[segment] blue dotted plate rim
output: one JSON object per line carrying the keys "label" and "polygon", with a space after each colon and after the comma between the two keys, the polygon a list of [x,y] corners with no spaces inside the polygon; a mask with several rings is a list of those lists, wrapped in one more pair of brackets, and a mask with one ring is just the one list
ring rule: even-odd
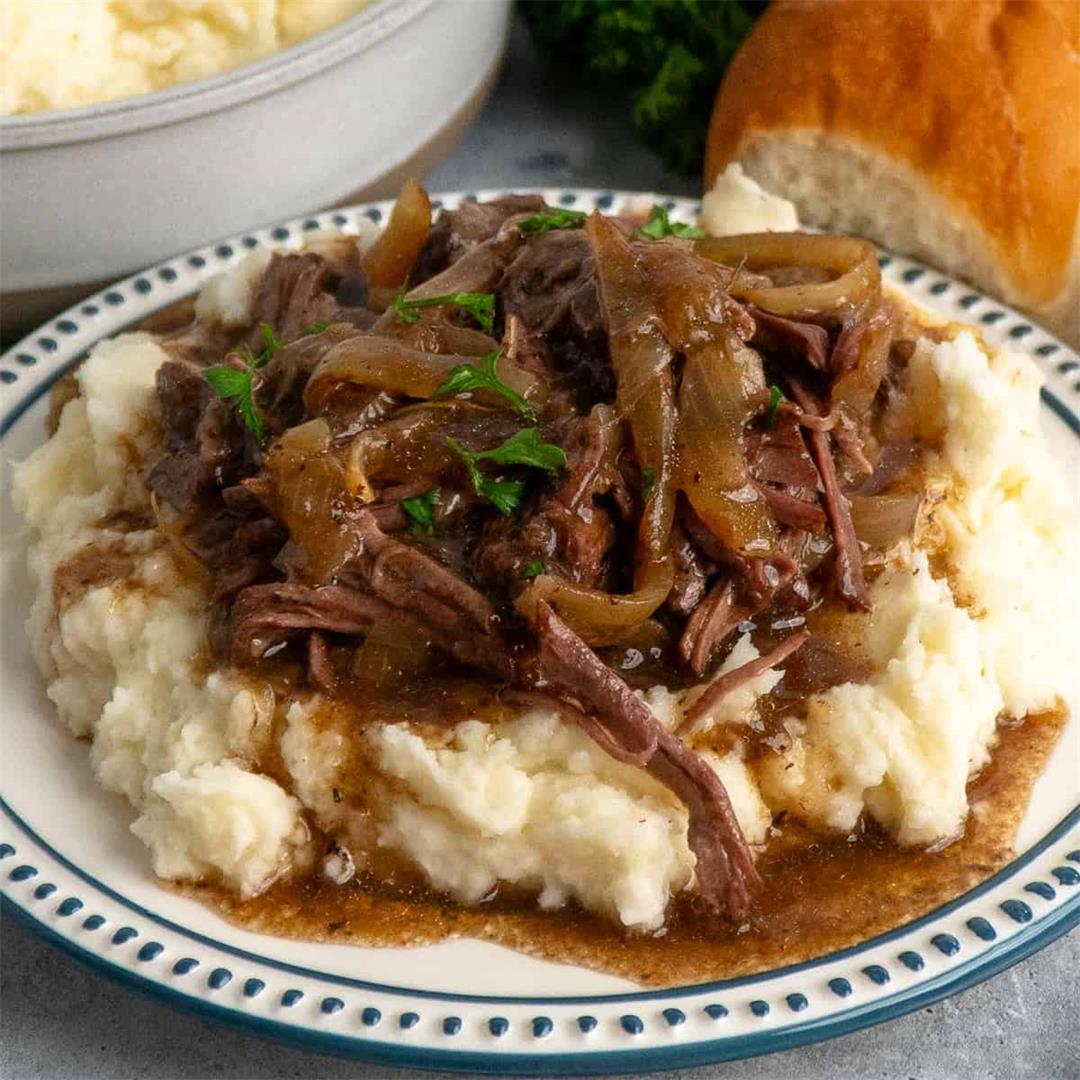
{"label": "blue dotted plate rim", "polygon": [[[31,910],[32,902],[50,899],[57,887],[48,881],[31,889],[31,905],[19,902],[10,883],[33,882],[38,868],[24,861],[2,877],[3,910],[97,970],[175,1004],[316,1051],[392,1064],[486,1071],[516,1070],[536,1074],[617,1072],[626,1069],[664,1069],[758,1055],[842,1034],[909,1012],[988,978],[1052,941],[1080,921],[1080,890],[1057,899],[1055,887],[1041,880],[1023,885],[1029,901],[1014,896],[997,905],[1020,929],[1001,940],[983,916],[967,919],[967,931],[986,946],[975,957],[951,960],[965,950],[954,935],[941,933],[929,938],[922,951],[949,962],[926,969],[921,955],[908,949],[898,955],[896,972],[917,973],[904,984],[846,1009],[827,1001],[823,1014],[753,1032],[701,1039],[680,1045],[642,1043],[648,1025],[636,1012],[610,1014],[628,1048],[518,1053],[498,1046],[511,1027],[506,1017],[490,1016],[484,1022],[492,1045],[476,1051],[393,1042],[321,1030],[308,1023],[288,1023],[232,1008],[138,973],[65,937]],[[120,281],[56,317],[0,356],[0,438],[7,433],[19,419],[98,340],[190,293],[252,249],[265,244],[298,247],[313,229],[340,228],[353,232],[360,217],[379,223],[392,205],[386,201],[319,213],[208,245]],[[183,927],[127,899],[48,845],[2,798],[0,809],[34,850],[60,864],[95,891],[148,920],[206,947],[263,967],[317,980],[324,985],[399,995],[405,1000],[476,1005],[598,1006],[682,1002],[697,994],[723,994],[848,960],[936,923],[997,887],[1019,878],[1021,871],[1058,842],[1080,832],[1080,805],[1030,848],[987,881],[911,923],[827,956],[752,976],[663,990],[601,995],[532,997],[472,995],[385,985],[302,968],[244,951]],[[914,261],[884,253],[879,257],[886,282],[903,285],[923,304],[951,318],[976,324],[988,339],[1032,354],[1047,378],[1042,401],[1078,437],[1080,418],[1064,397],[1080,399],[1080,357],[1010,308]],[[679,218],[693,218],[701,204],[647,193],[516,188],[540,191],[551,203],[608,209],[662,200]],[[797,991],[770,1002],[758,997],[746,1004],[747,1012],[772,1026],[778,1013],[820,1012]],[[847,974],[877,988],[891,984],[890,972],[878,963]],[[533,1041],[541,1042],[560,1032],[550,1017],[540,1015],[528,1021]],[[650,1026],[674,1031],[686,1025],[686,1013],[671,1005]],[[1049,870],[1059,889],[1080,884],[1080,869],[1062,865]],[[234,979],[230,969],[216,965],[206,980],[211,992],[224,988]],[[436,206],[497,196],[501,191],[434,196]],[[267,987],[263,979],[248,977],[243,982],[243,1003],[256,1001]],[[162,954],[162,944],[148,940],[138,946],[137,961],[150,964]],[[339,997],[323,996],[319,1016],[333,1018],[347,1006]],[[440,1031],[446,1041],[460,1036],[463,1024],[459,1016],[445,1016]],[[838,1001],[854,994],[849,978],[832,978],[827,986]],[[114,947],[140,937],[136,928],[123,925],[111,935]],[[578,1037],[590,1037],[599,1021],[585,1014],[574,1023]],[[419,1013],[408,1011],[398,1017],[402,1039],[420,1022]],[[370,1004],[361,1014],[364,1027],[377,1027],[383,1014]],[[713,1022],[729,1015],[726,1005],[706,1004],[703,1011]],[[173,964],[173,974],[185,974],[200,965],[190,956]],[[63,915],[83,908],[83,901],[71,896],[56,909]],[[291,988],[282,995],[281,1007],[291,1006],[305,995]],[[94,913],[83,919],[85,929],[97,929],[108,920]],[[12,844],[2,843],[0,860],[17,854]],[[1055,905],[1032,911],[1032,895]],[[1080,850],[1063,856],[1080,865]],[[947,301],[962,310],[942,311]]]}

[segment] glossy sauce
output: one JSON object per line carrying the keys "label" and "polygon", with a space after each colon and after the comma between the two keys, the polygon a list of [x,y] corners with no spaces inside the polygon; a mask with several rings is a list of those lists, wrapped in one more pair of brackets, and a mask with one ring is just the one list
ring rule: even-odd
{"label": "glossy sauce", "polygon": [[627,977],[644,985],[665,986],[743,975],[805,960],[846,947],[910,921],[981,882],[1012,858],[1012,841],[1030,793],[1063,726],[1064,714],[1060,712],[1031,716],[1021,725],[1002,726],[991,764],[968,785],[972,812],[964,836],[939,852],[902,850],[873,828],[843,838],[823,839],[781,821],[758,863],[766,886],[748,923],[738,928],[707,920],[689,898],[674,900],[666,928],[657,936],[626,932],[572,905],[555,912],[539,912],[533,896],[501,888],[489,902],[468,910],[419,886],[393,885],[361,876],[341,887],[316,874],[280,883],[262,896],[246,901],[215,887],[197,886],[184,890],[214,906],[229,920],[261,933],[317,941],[389,946],[415,945],[460,936],[486,939],[551,960],[577,964]]}

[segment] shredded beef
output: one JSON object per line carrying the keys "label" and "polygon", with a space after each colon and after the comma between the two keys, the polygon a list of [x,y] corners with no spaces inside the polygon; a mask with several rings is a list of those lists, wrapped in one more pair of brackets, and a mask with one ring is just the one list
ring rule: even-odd
{"label": "shredded beef", "polygon": [[797,356],[816,370],[825,370],[828,361],[829,335],[825,328],[814,323],[799,321],[769,313],[758,308],[753,308],[752,313],[757,330],[751,341],[756,347],[781,348]]}
{"label": "shredded beef", "polygon": [[662,727],[646,705],[546,604],[541,604],[538,618],[539,670],[547,685],[581,705],[585,729],[609,754],[644,768],[683,801],[689,815],[688,842],[697,859],[696,872],[701,897],[713,911],[735,920],[743,919],[761,882],[723,784],[701,757]]}
{"label": "shredded beef", "polygon": [[802,630],[792,635],[770,652],[723,674],[710,683],[688,710],[676,733],[682,736],[689,735],[702,724],[719,704],[736,689],[757,676],[777,666],[805,644],[810,635],[808,631]]}
{"label": "shredded beef", "polygon": [[[852,522],[850,505],[840,488],[829,444],[828,433],[811,428],[807,434],[811,453],[820,475],[824,500],[835,543],[834,562],[834,577],[837,593],[852,605],[868,609],[869,603],[863,570],[862,550]],[[820,409],[810,393],[796,381],[792,381],[792,389],[800,406],[808,413],[821,415]]]}
{"label": "shredded beef", "polygon": [[507,269],[499,286],[506,314],[518,317],[526,327],[539,335],[547,362],[554,371],[565,376],[569,385],[587,406],[596,401],[614,400],[614,378],[609,365],[606,322],[600,305],[595,274],[595,262],[587,239],[580,229],[541,234],[523,248]]}
{"label": "shredded beef", "polygon": [[256,352],[261,352],[264,345],[261,329],[262,322],[268,324],[281,340],[292,341],[317,324],[331,321],[337,310],[337,302],[328,290],[332,281],[330,269],[325,259],[315,254],[274,254],[260,283],[254,302],[255,320],[247,343]]}
{"label": "shredded beef", "polygon": [[541,196],[513,195],[485,203],[464,202],[456,210],[442,210],[435,221],[412,277],[414,284],[418,284],[443,271],[474,246],[493,237],[508,218],[521,213],[539,213],[547,207]]}

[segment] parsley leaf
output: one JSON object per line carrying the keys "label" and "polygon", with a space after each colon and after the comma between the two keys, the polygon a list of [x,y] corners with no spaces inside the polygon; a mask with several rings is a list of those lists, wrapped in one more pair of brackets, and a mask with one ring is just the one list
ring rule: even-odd
{"label": "parsley leaf", "polygon": [[242,371],[227,367],[218,366],[207,368],[204,372],[206,379],[219,397],[235,407],[243,422],[260,446],[265,438],[265,427],[253,400],[253,375],[251,371]]}
{"label": "parsley leaf", "polygon": [[401,504],[403,509],[412,522],[411,531],[416,535],[434,535],[434,517],[436,508],[439,503],[441,494],[439,489],[432,489],[419,495],[403,499]]}
{"label": "parsley leaf", "polygon": [[457,307],[469,313],[481,326],[484,330],[490,333],[494,326],[495,300],[494,294],[458,291],[439,296],[411,300],[406,298],[404,285],[396,295],[392,305],[393,309],[404,322],[411,325],[419,321],[419,309],[444,306]]}
{"label": "parsley leaf", "polygon": [[320,320],[303,329],[302,336],[313,336],[321,334],[327,329],[329,324],[324,321]]}
{"label": "parsley leaf", "polygon": [[495,480],[482,473],[476,463],[482,459],[505,465],[525,465],[552,472],[566,465],[566,454],[560,447],[542,441],[537,428],[528,428],[516,433],[499,446],[486,451],[469,451],[455,439],[447,439],[451,448],[464,462],[475,491],[494,505],[506,517],[521,504],[526,485],[522,480]]}
{"label": "parsley leaf", "polygon": [[478,390],[487,390],[503,397],[512,402],[520,415],[527,420],[532,421],[536,419],[535,411],[522,395],[500,379],[496,372],[496,366],[501,354],[501,349],[480,358],[479,365],[469,364],[458,365],[452,369],[446,381],[437,388],[433,396],[436,398]]}
{"label": "parsley leaf", "polygon": [[777,385],[773,384],[769,386],[769,399],[767,421],[768,428],[772,429],[776,427],[778,407],[784,398],[783,393]]}
{"label": "parsley leaf", "polygon": [[477,493],[493,504],[503,516],[508,516],[516,510],[522,501],[526,486],[523,481],[515,480],[494,480],[480,474],[480,482],[476,486]]}
{"label": "parsley leaf", "polygon": [[238,352],[247,367],[253,370],[259,370],[266,366],[278,351],[284,347],[285,343],[276,337],[272,327],[267,322],[261,322],[261,330],[265,346],[264,350],[256,356],[247,346],[239,348]]}
{"label": "parsley leaf", "polygon": [[523,578],[527,580],[532,580],[544,573],[545,568],[543,563],[538,560],[533,560],[526,565],[522,573]]}
{"label": "parsley leaf", "polygon": [[679,222],[670,222],[669,211],[661,205],[654,204],[647,223],[636,230],[635,235],[641,238],[656,240],[669,236],[691,239],[699,239],[705,236],[704,230]]}
{"label": "parsley leaf", "polygon": [[648,503],[655,485],[656,473],[652,467],[644,467],[642,470],[642,479],[643,483],[642,490],[642,499],[643,503]]}
{"label": "parsley leaf", "polygon": [[544,442],[537,428],[531,427],[519,431],[495,448],[485,451],[471,453],[472,460],[489,460],[501,465],[526,465],[550,471],[554,471],[565,466],[568,458],[562,448],[554,444]]}
{"label": "parsley leaf", "polygon": [[587,216],[584,212],[565,209],[554,209],[537,214],[523,220],[518,226],[523,233],[536,233],[580,227],[584,225]]}

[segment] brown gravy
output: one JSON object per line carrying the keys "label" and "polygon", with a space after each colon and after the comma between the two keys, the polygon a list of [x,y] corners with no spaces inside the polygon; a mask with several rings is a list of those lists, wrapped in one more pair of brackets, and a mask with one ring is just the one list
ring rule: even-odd
{"label": "brown gravy", "polygon": [[572,906],[555,912],[539,912],[534,898],[502,890],[486,904],[469,910],[423,889],[396,889],[361,877],[341,887],[318,875],[281,883],[259,898],[246,901],[215,887],[195,886],[185,891],[217,908],[228,920],[259,932],[314,941],[389,946],[417,945],[460,936],[490,940],[546,959],[572,963],[620,975],[647,986],[678,985],[749,974],[810,959],[857,943],[910,921],[981,882],[1011,859],[1013,837],[1036,780],[1066,720],[1061,711],[1031,716],[1021,725],[1002,726],[992,763],[968,786],[973,812],[963,838],[938,852],[901,850],[873,828],[847,838],[822,840],[784,823],[758,862],[766,887],[748,924],[734,929],[706,921],[688,899],[676,900],[664,933],[653,936],[623,932],[606,921]]}

